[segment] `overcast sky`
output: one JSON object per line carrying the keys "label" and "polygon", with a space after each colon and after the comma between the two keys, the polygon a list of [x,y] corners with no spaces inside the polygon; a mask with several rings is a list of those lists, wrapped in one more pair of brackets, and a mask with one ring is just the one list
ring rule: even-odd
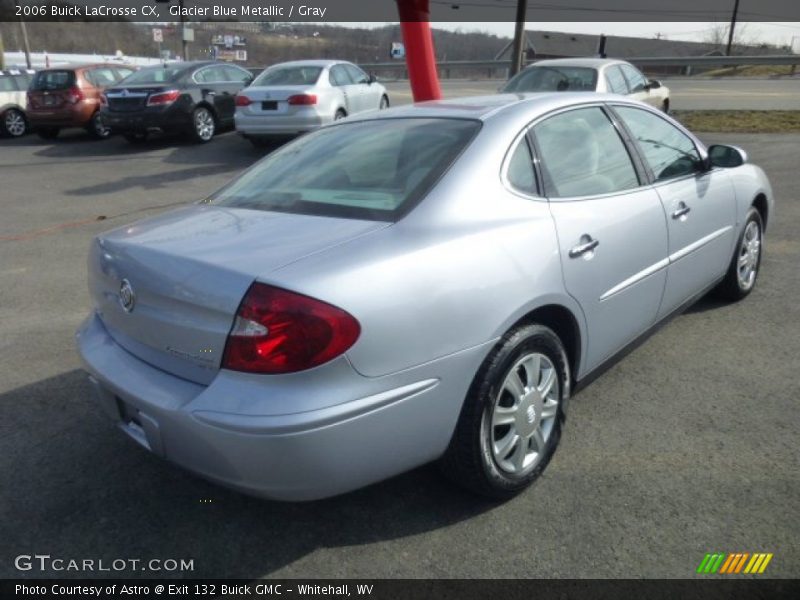
{"label": "overcast sky", "polygon": [[[715,23],[691,22],[643,22],[639,23],[625,22],[552,22],[534,23],[527,23],[528,30],[544,30],[580,33],[619,35],[643,37],[654,37],[658,34],[667,39],[698,41],[702,41],[709,30],[721,24]],[[796,52],[800,52],[800,22],[766,23],[747,22],[736,25],[743,28],[745,41],[776,43],[780,45],[791,44],[794,37],[794,47]],[[453,30],[460,29],[464,31],[483,31],[502,36],[513,37],[514,22],[477,23],[463,22],[448,23],[434,22],[433,27]],[[373,27],[386,25],[382,23],[340,23],[348,26]]]}

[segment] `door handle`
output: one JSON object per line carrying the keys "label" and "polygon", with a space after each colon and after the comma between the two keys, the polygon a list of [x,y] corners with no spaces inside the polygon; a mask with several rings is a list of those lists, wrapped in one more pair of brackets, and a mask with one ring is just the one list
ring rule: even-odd
{"label": "door handle", "polygon": [[678,208],[671,215],[673,219],[679,219],[687,215],[691,211],[691,207],[687,206],[684,202],[680,202]]}
{"label": "door handle", "polygon": [[569,254],[569,258],[577,258],[585,254],[594,250],[599,244],[599,240],[590,238],[592,236],[584,235],[581,239],[582,243],[570,249]]}

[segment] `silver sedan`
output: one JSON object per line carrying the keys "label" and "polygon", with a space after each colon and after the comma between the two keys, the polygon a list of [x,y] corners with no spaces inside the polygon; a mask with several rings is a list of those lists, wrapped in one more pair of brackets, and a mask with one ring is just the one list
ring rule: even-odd
{"label": "silver sedan", "polygon": [[632,99],[641,101],[668,113],[670,109],[670,89],[657,80],[648,79],[635,67],[627,62],[614,59],[588,58],[567,58],[537,61],[513,77],[500,91],[508,93],[547,92],[552,91],[583,91],[620,94]]}
{"label": "silver sedan", "polygon": [[764,230],[772,218],[773,194],[765,174],[734,146],[705,146],[675,121],[649,106],[617,96],[555,93],[525,96],[504,95],[425,103],[348,119],[302,137],[276,151],[204,201],[100,235],[90,247],[89,282],[94,308],[77,334],[79,350],[100,403],[125,434],[150,451],[217,482],[254,494],[284,500],[307,500],[346,492],[436,460],[449,477],[479,493],[504,498],[519,492],[540,475],[557,447],[571,393],[625,348],[711,289],[724,300],[741,300],[753,290],[759,270]]}
{"label": "silver sedan", "polygon": [[235,123],[238,132],[257,144],[265,138],[276,136],[291,136],[306,132],[348,116],[372,110],[389,108],[389,98],[386,88],[354,64],[348,62],[327,60],[323,61],[299,61],[283,63],[271,66],[259,75],[248,88],[239,93],[236,99]]}

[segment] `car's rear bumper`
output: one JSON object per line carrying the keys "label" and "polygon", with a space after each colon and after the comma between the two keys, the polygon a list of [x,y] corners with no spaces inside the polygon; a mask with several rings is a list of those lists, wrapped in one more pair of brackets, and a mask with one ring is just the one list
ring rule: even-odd
{"label": "car's rear bumper", "polygon": [[[147,449],[209,479],[244,492],[280,500],[310,500],[342,493],[383,479],[438,458],[447,447],[471,379],[486,350],[484,345],[384,378],[366,378],[357,373],[343,357],[304,374],[292,376],[254,376],[222,370],[209,386],[189,382],[160,370],[136,358],[116,343],[95,314],[87,319],[77,333],[78,348],[101,406],[123,431]],[[312,410],[299,410],[318,383],[325,383],[325,406]],[[298,405],[297,412],[277,414],[269,408],[271,399],[276,406]]]}
{"label": "car's rear bumper", "polygon": [[122,133],[145,133],[154,131],[172,133],[189,130],[192,126],[191,113],[171,107],[150,107],[141,110],[131,111],[112,111],[104,108],[102,112],[105,124],[115,132]]}
{"label": "car's rear bumper", "polygon": [[85,127],[89,122],[94,114],[94,107],[79,104],[68,108],[47,109],[39,108],[33,109],[29,107],[27,113],[28,120],[32,128],[49,127],[67,128],[78,127]]}
{"label": "car's rear bumper", "polygon": [[332,118],[326,118],[314,111],[310,111],[294,116],[257,116],[244,114],[238,110],[235,115],[236,130],[246,137],[299,135],[318,128],[331,122]]}

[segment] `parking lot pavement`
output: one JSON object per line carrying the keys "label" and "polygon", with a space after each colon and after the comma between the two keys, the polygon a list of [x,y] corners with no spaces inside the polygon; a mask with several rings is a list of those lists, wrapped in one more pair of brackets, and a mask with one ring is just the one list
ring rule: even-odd
{"label": "parking lot pavement", "polygon": [[[721,79],[693,78],[665,78],[661,80],[671,89],[671,106],[675,110],[800,110],[800,77],[776,79],[731,78]],[[443,97],[448,98],[495,93],[502,84],[502,80],[445,80],[441,81]],[[392,103],[396,105],[410,103],[413,98],[407,81],[386,82]]]}
{"label": "parking lot pavement", "polygon": [[229,133],[202,147],[168,140],[132,148],[120,139],[93,143],[77,133],[47,144],[32,137],[0,143],[0,536],[0,577],[41,575],[14,570],[14,556],[35,553],[70,559],[193,559],[196,577],[691,577],[706,552],[773,552],[768,576],[800,577],[800,448],[797,375],[800,352],[800,239],[800,172],[800,135],[709,136],[706,141],[737,142],[771,175],[778,207],[768,233],[761,276],[755,292],[739,305],[721,306],[704,300],[671,322],[574,398],[562,444],[542,479],[530,491],[497,506],[466,494],[442,481],[433,467],[426,467],[346,496],[308,504],[283,504],[251,499],[204,482],[146,453],[119,433],[96,411],[75,352],[72,333],[89,309],[84,258],[93,234],[204,196],[260,156],[248,144]]}

